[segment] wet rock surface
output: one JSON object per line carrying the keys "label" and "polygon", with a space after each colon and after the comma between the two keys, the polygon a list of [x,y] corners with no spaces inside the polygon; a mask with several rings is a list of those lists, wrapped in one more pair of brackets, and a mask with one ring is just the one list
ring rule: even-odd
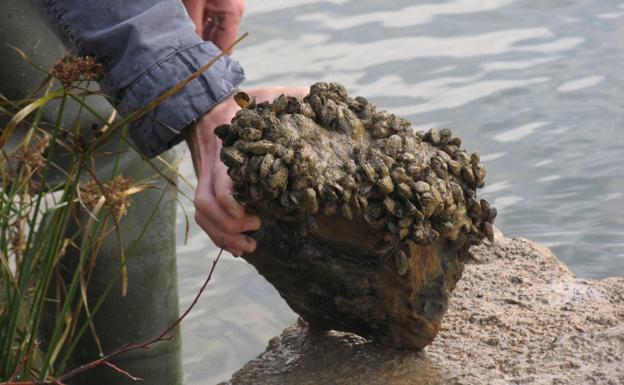
{"label": "wet rock surface", "polygon": [[601,384],[619,385],[624,383],[624,278],[611,278],[598,281],[577,278],[546,248],[524,239],[508,239],[497,233],[494,242],[472,247],[463,277],[451,297],[450,306],[437,339],[422,352],[384,347],[350,333],[332,332],[311,332],[304,321],[288,328],[281,335],[271,340],[266,351],[235,374],[226,385],[286,385],[339,384],[343,385],[494,384]]}
{"label": "wet rock surface", "polygon": [[243,257],[274,285],[285,300],[313,329],[355,332],[388,346],[421,349],[431,342],[437,333],[451,293],[460,277],[469,247],[493,236],[492,224],[497,212],[486,201],[477,199],[476,190],[484,185],[485,171],[478,154],[461,150],[461,141],[447,129],[414,132],[409,122],[379,109],[362,97],[350,98],[341,84],[317,82],[302,101],[282,95],[270,103],[257,104],[242,93],[235,97],[242,107],[230,124],[217,127],[214,132],[223,140],[221,156],[234,183],[235,197],[262,218],[263,228],[253,235],[258,241],[257,251]]}

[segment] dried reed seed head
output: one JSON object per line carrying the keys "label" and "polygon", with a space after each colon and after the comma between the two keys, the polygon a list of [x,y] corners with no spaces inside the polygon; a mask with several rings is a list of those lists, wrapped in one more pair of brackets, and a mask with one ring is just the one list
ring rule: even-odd
{"label": "dried reed seed head", "polygon": [[105,200],[104,206],[118,219],[124,216],[131,204],[130,194],[126,193],[132,185],[132,179],[121,175],[117,175],[110,181],[103,183],[99,183],[95,180],[91,180],[85,183],[81,187],[81,197],[82,201],[89,210],[93,210],[99,201],[101,196],[104,196]]}
{"label": "dried reed seed head", "polygon": [[[492,223],[497,212],[494,208],[475,199],[475,190],[484,185],[485,171],[478,153],[470,154],[460,148],[461,140],[448,129],[413,132],[408,121],[381,110],[362,97],[350,98],[342,85],[335,83],[315,83],[302,103],[293,98],[282,95],[270,103],[242,103],[245,107],[236,114],[231,124],[217,127],[215,132],[223,141],[221,156],[233,180],[237,199],[253,208],[254,204],[264,205],[272,215],[305,218],[317,215],[340,215],[348,219],[361,218],[374,228],[386,230],[386,242],[402,243],[408,240],[425,245],[436,241],[441,237],[450,241],[474,244],[492,235]],[[238,100],[247,101],[248,97],[239,94]]]}
{"label": "dried reed seed head", "polygon": [[46,156],[45,152],[48,147],[50,143],[50,139],[49,135],[45,134],[36,140],[34,144],[24,151],[24,162],[28,164],[32,170],[41,170],[45,165],[46,160]]}
{"label": "dried reed seed head", "polygon": [[46,163],[46,149],[49,147],[50,139],[49,135],[44,133],[30,141],[27,146],[26,143],[14,153],[11,156],[14,169],[20,166],[20,165],[26,167],[28,171],[25,175],[29,175],[33,173],[40,172],[44,167]]}
{"label": "dried reed seed head", "polygon": [[80,57],[72,54],[68,54],[56,62],[51,71],[51,75],[59,80],[65,87],[69,87],[77,81],[82,80],[99,80],[104,73],[104,68],[102,64],[98,63],[94,57],[88,56]]}

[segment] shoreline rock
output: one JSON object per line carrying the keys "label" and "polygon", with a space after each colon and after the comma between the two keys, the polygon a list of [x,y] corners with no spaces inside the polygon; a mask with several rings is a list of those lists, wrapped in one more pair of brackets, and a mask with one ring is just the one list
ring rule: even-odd
{"label": "shoreline rock", "polygon": [[450,299],[450,307],[442,323],[442,329],[435,341],[421,352],[383,347],[354,334],[337,332],[317,333],[309,331],[307,325],[301,321],[270,341],[267,350],[235,373],[225,385],[261,384],[266,385],[311,384],[369,385],[438,384],[470,385],[479,384],[624,384],[624,278],[610,278],[599,280],[577,278],[549,249],[522,238],[507,239],[497,232],[493,243],[488,242],[471,248],[465,271]]}

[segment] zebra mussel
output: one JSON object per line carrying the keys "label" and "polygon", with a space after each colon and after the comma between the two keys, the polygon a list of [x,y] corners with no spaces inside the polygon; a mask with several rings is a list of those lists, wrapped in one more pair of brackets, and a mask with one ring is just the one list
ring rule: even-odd
{"label": "zebra mussel", "polygon": [[492,241],[496,209],[483,199],[477,201],[476,190],[484,186],[486,171],[477,152],[469,153],[461,147],[462,141],[448,129],[414,132],[408,121],[382,110],[362,97],[351,98],[342,85],[335,83],[315,83],[302,101],[283,95],[268,103],[257,103],[243,93],[235,97],[242,107],[230,124],[218,126],[214,131],[222,141],[221,159],[228,167],[228,173],[234,183],[235,197],[248,206],[263,205],[276,217],[299,218],[301,224],[316,223],[313,217],[338,215],[350,220],[360,220],[385,233],[379,246],[380,253],[393,258],[400,274],[404,274],[409,264],[409,254],[402,251],[406,244],[427,245],[442,241],[455,242],[460,246],[476,244],[487,238]]}

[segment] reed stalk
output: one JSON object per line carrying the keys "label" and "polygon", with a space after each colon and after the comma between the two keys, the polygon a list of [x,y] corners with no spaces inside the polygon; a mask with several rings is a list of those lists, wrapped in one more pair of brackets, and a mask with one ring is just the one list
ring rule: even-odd
{"label": "reed stalk", "polygon": [[[29,384],[42,383],[59,384],[89,367],[68,369],[70,358],[79,340],[89,332],[97,339],[97,332],[92,320],[109,292],[121,282],[123,288],[127,283],[125,264],[151,223],[160,201],[148,217],[138,239],[128,240],[129,248],[120,247],[121,260],[117,277],[109,283],[103,295],[92,303],[88,303],[86,292],[95,260],[103,239],[108,236],[120,236],[118,225],[134,195],[152,186],[149,180],[134,181],[120,174],[117,166],[108,180],[100,180],[92,166],[99,157],[117,157],[112,161],[117,164],[122,148],[137,149],[126,137],[127,126],[151,111],[211,67],[220,56],[142,108],[123,118],[99,116],[95,110],[85,102],[86,96],[100,94],[89,90],[87,85],[101,74],[101,67],[93,59],[67,56],[46,74],[44,82],[23,100],[8,100],[0,95],[0,114],[8,121],[0,134],[0,291],[0,384]],[[80,127],[79,116],[71,127],[64,126],[65,106],[69,100],[80,104],[79,114],[87,114],[100,123],[99,134],[89,139],[83,134],[90,128]],[[51,303],[56,307],[56,318],[45,341],[39,341],[43,309]],[[58,284],[62,263],[73,248],[78,257],[70,277],[63,286]],[[55,122],[42,122],[42,111],[54,101],[58,103]],[[143,159],[154,169],[154,179],[166,177],[161,169],[164,163],[175,171],[175,166],[166,162]],[[120,151],[113,153],[101,149],[113,135],[120,137]],[[179,320],[156,339],[136,346],[144,347],[167,338]],[[55,163],[59,153],[69,154],[71,161],[63,167]],[[113,352],[102,352],[103,358],[121,354],[131,349],[125,347]],[[90,366],[104,365],[123,373],[104,358]],[[51,183],[51,173],[61,174],[64,179],[59,183]],[[161,200],[169,188],[178,189],[172,180],[163,190]],[[9,148],[10,138],[21,135],[16,145]],[[27,65],[32,64],[24,53],[20,52]],[[226,52],[246,36],[242,36]]]}

